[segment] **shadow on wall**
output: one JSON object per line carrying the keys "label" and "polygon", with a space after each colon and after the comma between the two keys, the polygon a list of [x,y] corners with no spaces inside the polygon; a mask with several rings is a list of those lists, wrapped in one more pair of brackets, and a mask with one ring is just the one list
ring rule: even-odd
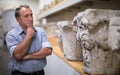
{"label": "shadow on wall", "polygon": [[16,26],[17,26],[18,23],[15,18],[14,13],[15,15],[15,10],[14,9],[11,9],[4,11],[1,18],[1,23],[2,27],[1,28],[2,32],[1,31],[0,34],[2,33],[3,34],[2,36],[4,37],[0,38],[1,41],[2,39],[2,41],[5,45],[5,40],[4,39],[6,35],[6,33],[12,29]]}
{"label": "shadow on wall", "polygon": [[6,33],[16,26],[18,23],[15,18],[14,13],[15,15],[15,10],[14,9],[11,9],[7,10],[3,12],[2,21],[3,29],[4,33]]}

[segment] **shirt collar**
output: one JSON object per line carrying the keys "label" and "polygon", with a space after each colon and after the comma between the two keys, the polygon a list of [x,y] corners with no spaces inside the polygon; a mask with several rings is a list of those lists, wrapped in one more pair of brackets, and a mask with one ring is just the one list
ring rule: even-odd
{"label": "shirt collar", "polygon": [[[17,27],[18,34],[20,34],[24,32],[21,26],[19,24]],[[35,25],[34,27],[35,33],[37,31]]]}

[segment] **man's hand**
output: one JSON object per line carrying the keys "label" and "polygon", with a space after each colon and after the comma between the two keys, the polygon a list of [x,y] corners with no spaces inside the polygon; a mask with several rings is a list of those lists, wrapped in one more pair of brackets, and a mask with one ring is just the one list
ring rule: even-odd
{"label": "man's hand", "polygon": [[35,32],[33,27],[28,25],[27,28],[26,32],[27,36],[31,37],[32,39],[34,37],[35,33]]}

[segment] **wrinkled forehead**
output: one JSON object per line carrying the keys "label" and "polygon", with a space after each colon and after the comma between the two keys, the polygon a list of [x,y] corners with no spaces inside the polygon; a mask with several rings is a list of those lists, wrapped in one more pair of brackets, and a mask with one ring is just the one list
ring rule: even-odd
{"label": "wrinkled forehead", "polygon": [[20,13],[31,12],[32,14],[32,10],[29,8],[22,7],[20,10]]}

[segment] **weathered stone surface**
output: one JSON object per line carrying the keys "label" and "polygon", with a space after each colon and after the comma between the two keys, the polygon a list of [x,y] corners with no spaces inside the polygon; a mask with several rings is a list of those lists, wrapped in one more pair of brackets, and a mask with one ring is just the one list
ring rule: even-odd
{"label": "weathered stone surface", "polygon": [[111,10],[93,9],[88,9],[82,12],[78,13],[78,15],[74,17],[73,21],[73,25],[77,26],[77,39],[81,40],[80,41],[81,46],[83,51],[83,56],[84,66],[83,71],[88,74],[93,75],[120,75],[120,11],[118,10]]}
{"label": "weathered stone surface", "polygon": [[82,51],[80,45],[79,47],[80,43],[77,41],[76,37],[76,33],[73,29],[72,25],[70,21],[61,21],[57,23],[58,27],[59,27],[59,31],[56,32],[59,32],[60,36],[59,34],[59,40],[60,38],[62,42],[61,42],[63,46],[63,50],[65,58],[69,60],[78,60],[82,61],[83,56],[82,55]]}

